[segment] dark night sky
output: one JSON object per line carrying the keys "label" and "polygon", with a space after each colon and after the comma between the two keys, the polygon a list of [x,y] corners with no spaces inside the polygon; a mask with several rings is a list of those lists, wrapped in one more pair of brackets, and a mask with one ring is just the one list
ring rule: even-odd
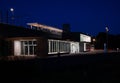
{"label": "dark night sky", "polygon": [[[4,15],[3,16],[4,20],[5,18],[6,13],[5,12],[11,8],[14,8],[14,11],[15,21],[17,25],[25,25],[25,23],[30,22],[36,22],[60,28],[62,28],[62,24],[65,23],[69,23],[71,26],[71,30],[74,31],[87,33],[91,35],[95,35],[99,33],[97,32],[105,31],[105,27],[108,26],[109,28],[109,32],[112,34],[120,34],[120,0],[0,0],[0,12],[1,10]],[[9,16],[11,16],[11,12],[9,10]],[[9,20],[11,23],[10,19]]]}

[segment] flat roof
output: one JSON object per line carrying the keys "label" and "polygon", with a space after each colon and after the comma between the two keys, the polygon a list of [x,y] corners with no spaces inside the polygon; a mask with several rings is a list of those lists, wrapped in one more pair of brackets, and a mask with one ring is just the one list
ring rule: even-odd
{"label": "flat roof", "polygon": [[40,28],[47,29],[51,31],[63,32],[63,30],[53,27],[41,24],[37,23],[27,23],[27,25],[28,25]]}

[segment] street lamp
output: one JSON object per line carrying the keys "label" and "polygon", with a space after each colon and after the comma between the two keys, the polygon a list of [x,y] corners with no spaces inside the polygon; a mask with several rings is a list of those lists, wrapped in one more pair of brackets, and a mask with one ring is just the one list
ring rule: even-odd
{"label": "street lamp", "polygon": [[[0,22],[4,22],[5,21],[8,24],[10,19],[14,20],[14,9],[13,8],[10,8],[9,10],[7,9],[7,10],[5,10],[5,18],[4,17],[3,15],[4,15],[4,13],[2,12],[2,10],[0,11]],[[11,14],[12,18],[10,17],[10,11],[12,14]],[[5,20],[4,20],[5,19]]]}
{"label": "street lamp", "polygon": [[10,8],[10,11],[13,12],[15,10],[12,8]]}
{"label": "street lamp", "polygon": [[11,18],[13,21],[14,24],[14,9],[12,8],[10,8],[10,10],[12,13],[12,18]]}
{"label": "street lamp", "polygon": [[106,51],[108,51],[108,31],[109,31],[108,27],[104,28],[106,29]]}

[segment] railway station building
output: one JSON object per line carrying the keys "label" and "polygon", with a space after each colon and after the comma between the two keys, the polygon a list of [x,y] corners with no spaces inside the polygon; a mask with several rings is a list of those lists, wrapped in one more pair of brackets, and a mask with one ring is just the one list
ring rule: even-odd
{"label": "railway station building", "polygon": [[78,32],[68,32],[63,30],[65,29],[60,29],[53,27],[37,23],[27,23],[27,24],[29,27],[28,28],[20,27],[12,25],[0,23],[0,56],[38,56],[42,57],[49,56],[51,55],[61,53],[59,54],[70,53],[78,53],[88,51],[91,40],[91,36]]}

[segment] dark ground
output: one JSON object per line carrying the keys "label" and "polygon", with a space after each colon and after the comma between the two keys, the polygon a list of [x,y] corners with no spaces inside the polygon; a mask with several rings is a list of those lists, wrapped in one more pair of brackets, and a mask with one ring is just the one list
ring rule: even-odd
{"label": "dark ground", "polygon": [[120,53],[107,53],[105,54],[95,54],[93,55],[69,56],[49,58],[41,58],[30,60],[8,61],[0,61],[0,83],[67,83],[71,82],[76,83],[119,83],[120,81]]}

